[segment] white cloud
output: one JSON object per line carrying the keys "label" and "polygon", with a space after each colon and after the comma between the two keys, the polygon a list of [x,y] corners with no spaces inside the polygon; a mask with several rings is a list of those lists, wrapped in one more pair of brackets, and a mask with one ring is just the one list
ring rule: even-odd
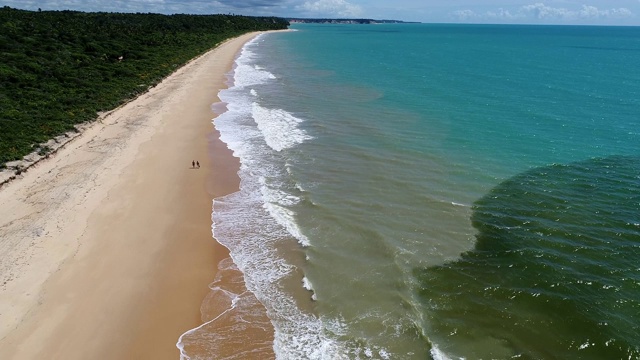
{"label": "white cloud", "polygon": [[594,6],[583,5],[581,9],[577,10],[572,10],[564,8],[556,8],[544,5],[543,3],[538,3],[521,7],[521,11],[527,13],[532,14],[539,19],[566,19],[570,20],[583,19],[596,19],[619,18],[623,18],[633,16],[633,14],[629,9],[623,8],[601,10]]}
{"label": "white cloud", "polygon": [[633,13],[629,9],[625,8],[612,9],[604,10],[600,10],[593,6],[589,6],[583,5],[583,7],[578,14],[580,18],[625,18],[633,16]]}
{"label": "white cloud", "polygon": [[348,18],[349,17],[359,17],[362,13],[362,9],[360,6],[352,4],[344,0],[318,0],[314,2],[308,1],[303,4],[296,7],[299,10],[306,12],[311,16],[342,17]]}
{"label": "white cloud", "polygon": [[494,19],[508,19],[510,20],[515,19],[521,17],[521,16],[517,14],[513,14],[507,10],[501,8],[496,11],[489,11],[486,13],[486,17],[487,16]]}
{"label": "white cloud", "polygon": [[521,12],[526,13],[533,16],[538,19],[555,18],[566,18],[570,17],[571,12],[567,9],[563,8],[556,8],[548,6],[542,3],[534,3],[536,4],[526,5],[521,7],[520,10]]}
{"label": "white cloud", "polygon": [[452,13],[453,17],[461,21],[476,21],[483,20],[485,21],[496,20],[508,21],[520,19],[525,16],[519,12],[513,13],[508,10],[501,8],[493,11],[488,11],[481,13],[475,12],[471,10],[462,10],[456,11]]}
{"label": "white cloud", "polygon": [[635,16],[633,12],[626,8],[600,9],[594,6],[584,5],[579,9],[573,10],[565,8],[548,6],[543,3],[536,3],[522,6],[514,12],[507,10],[501,8],[495,11],[477,12],[470,10],[460,10],[452,13],[453,18],[463,22],[474,21],[490,21],[494,20],[507,21],[524,20],[555,21],[567,22],[578,21],[595,21],[600,20],[629,18]]}
{"label": "white cloud", "polygon": [[465,10],[458,10],[453,12],[452,15],[456,18],[461,21],[469,21],[480,17],[480,15],[471,10],[467,9]]}

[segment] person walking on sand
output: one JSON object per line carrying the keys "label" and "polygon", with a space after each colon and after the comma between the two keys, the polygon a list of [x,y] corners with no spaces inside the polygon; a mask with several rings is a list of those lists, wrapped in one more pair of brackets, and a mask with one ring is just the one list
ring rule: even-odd
{"label": "person walking on sand", "polygon": [[196,164],[197,168],[201,168],[200,167],[199,161],[196,161]]}
{"label": "person walking on sand", "polygon": [[195,168],[195,161],[192,161],[192,168]]}

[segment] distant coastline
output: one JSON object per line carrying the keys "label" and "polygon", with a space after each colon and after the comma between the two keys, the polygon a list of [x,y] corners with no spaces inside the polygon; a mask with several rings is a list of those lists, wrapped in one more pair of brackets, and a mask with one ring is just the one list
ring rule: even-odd
{"label": "distant coastline", "polygon": [[390,24],[413,23],[421,23],[419,22],[409,22],[398,20],[385,20],[363,19],[340,19],[318,18],[286,18],[291,24],[298,23],[308,23],[331,24]]}

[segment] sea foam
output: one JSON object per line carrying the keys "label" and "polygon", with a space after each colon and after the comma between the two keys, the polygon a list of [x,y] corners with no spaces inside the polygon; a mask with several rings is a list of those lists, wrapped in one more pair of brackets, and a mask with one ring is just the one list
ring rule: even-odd
{"label": "sea foam", "polygon": [[252,106],[252,114],[268,145],[274,150],[279,151],[292,147],[312,138],[306,132],[297,126],[304,121],[296,117],[292,114],[282,109],[269,109],[254,102]]}
{"label": "sea foam", "polygon": [[[438,346],[434,344],[431,349],[430,353],[433,360],[453,360],[445,354],[445,353],[440,350]],[[459,360],[464,360],[464,358],[460,358]]]}
{"label": "sea foam", "polygon": [[[305,131],[299,128],[299,124],[304,121],[283,109],[272,109],[261,105],[254,101],[251,108],[253,118],[264,137],[267,144],[274,150],[279,151],[289,148],[311,138]],[[231,81],[234,87],[240,89],[252,87],[257,85],[266,84],[276,79],[275,75],[252,62],[255,58],[255,53],[249,49],[253,46],[258,46],[260,38],[256,38],[243,48],[239,57],[236,62],[236,66]],[[259,92],[254,88],[250,88],[249,92],[253,97],[257,97]]]}
{"label": "sea foam", "polygon": [[300,198],[277,189],[272,188],[266,184],[266,179],[262,176],[259,180],[261,187],[261,191],[264,201],[264,208],[268,211],[272,218],[276,220],[278,224],[285,228],[293,237],[297,239],[300,244],[304,246],[310,246],[310,241],[302,232],[298,226],[295,217],[295,213],[286,207],[300,203]]}
{"label": "sea foam", "polygon": [[317,300],[317,298],[312,284],[309,279],[305,276],[306,277],[303,277],[302,283],[304,288],[309,291],[312,292],[312,296],[311,297],[313,301]]}
{"label": "sea foam", "polygon": [[255,57],[255,53],[249,49],[252,46],[256,46],[260,44],[261,36],[258,36],[248,43],[241,51],[240,57],[236,60],[234,72],[232,79],[232,86],[241,87],[246,87],[265,83],[266,81],[276,79],[275,75],[254,64],[250,64]]}

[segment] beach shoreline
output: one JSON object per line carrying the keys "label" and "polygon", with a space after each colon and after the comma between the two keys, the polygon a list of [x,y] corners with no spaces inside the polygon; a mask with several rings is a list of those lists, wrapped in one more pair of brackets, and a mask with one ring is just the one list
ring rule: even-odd
{"label": "beach shoreline", "polygon": [[[132,358],[175,359],[180,356],[175,344],[181,334],[201,324],[200,306],[220,260],[228,257],[227,249],[213,240],[211,232],[211,206],[214,198],[236,191],[240,185],[237,175],[238,161],[220,140],[211,120],[215,115],[211,109],[220,89],[226,88],[225,80],[236,56],[244,44],[259,33],[251,33],[232,39],[185,65],[153,89],[116,110],[101,122],[95,124],[49,159],[43,161],[0,189],[0,248],[4,255],[0,265],[0,358],[124,359]],[[200,167],[192,167],[191,161],[199,161]]]}

